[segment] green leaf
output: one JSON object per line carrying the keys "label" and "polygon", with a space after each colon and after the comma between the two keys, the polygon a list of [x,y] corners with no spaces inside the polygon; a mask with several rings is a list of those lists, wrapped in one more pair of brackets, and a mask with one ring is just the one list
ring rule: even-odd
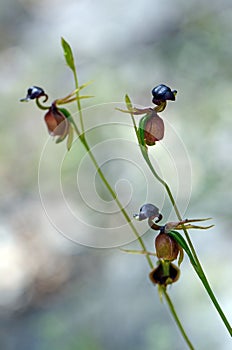
{"label": "green leaf", "polygon": [[188,246],[188,245],[183,237],[179,232],[175,231],[171,230],[173,231],[169,231],[167,234],[173,238],[184,250],[187,254],[193,266],[194,264],[195,268],[197,265],[193,256]]}
{"label": "green leaf", "polygon": [[128,95],[126,93],[125,98],[125,102],[129,111],[131,111],[132,107],[132,104],[130,99]]}
{"label": "green leaf", "polygon": [[70,46],[66,40],[62,37],[61,40],[62,47],[64,52],[64,56],[67,64],[73,72],[74,70],[75,72],[75,67],[74,58],[71,47]]}
{"label": "green leaf", "polygon": [[60,108],[59,106],[59,111],[61,111],[68,120],[71,116],[70,112],[65,108]]}
{"label": "green leaf", "polygon": [[71,149],[73,140],[74,132],[73,133],[73,128],[70,124],[69,135],[68,133],[67,144],[67,150],[69,151]]}

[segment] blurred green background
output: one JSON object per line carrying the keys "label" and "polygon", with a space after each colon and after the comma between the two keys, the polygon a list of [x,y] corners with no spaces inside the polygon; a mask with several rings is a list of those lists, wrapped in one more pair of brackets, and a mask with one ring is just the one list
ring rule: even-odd
{"label": "blurred green background", "polygon": [[[161,304],[156,289],[148,280],[149,269],[143,256],[128,255],[112,247],[131,241],[131,234],[120,214],[106,215],[98,210],[98,201],[112,212],[116,210],[107,193],[95,176],[89,164],[80,168],[84,152],[77,140],[69,155],[65,155],[65,145],[49,141],[47,147],[48,136],[42,113],[32,103],[20,104],[19,99],[25,96],[27,88],[32,85],[42,86],[52,99],[67,95],[74,87],[71,73],[65,65],[60,44],[61,35],[70,42],[76,55],[80,83],[95,80],[86,92],[95,96],[93,100],[83,102],[90,143],[112,184],[118,184],[117,189],[131,217],[147,199],[160,207],[165,218],[174,217],[163,191],[150,175],[139,154],[129,117],[113,110],[117,105],[122,107],[123,96],[127,92],[137,105],[151,106],[151,89],[162,82],[178,90],[177,102],[169,104],[163,116],[167,130],[164,141],[151,150],[155,163],[174,190],[184,217],[213,217],[214,228],[209,231],[194,231],[191,235],[211,284],[228,319],[232,322],[231,243],[231,196],[232,148],[231,144],[232,16],[232,1],[157,1],[147,0],[127,1],[117,0],[57,1],[3,0],[0,5],[0,63],[1,125],[0,172],[1,176],[0,265],[0,349],[113,350],[120,349],[177,350],[186,348],[165,304]],[[230,337],[189,263],[185,257],[180,280],[170,288],[170,293],[180,317],[196,349],[231,349]],[[98,245],[98,236],[94,238],[94,227],[106,228],[106,232],[116,226],[120,227],[110,243],[105,244],[112,249],[94,249],[85,245],[104,247],[104,234]],[[75,214],[80,216],[85,226],[68,221],[64,209],[64,198],[56,193],[59,184],[53,184],[61,178],[65,197]],[[150,250],[153,249],[153,232],[148,231],[144,237]],[[134,223],[139,230],[147,230],[146,224]],[[107,129],[108,123],[118,123],[116,127]],[[41,175],[38,189],[38,171],[40,166]],[[44,201],[41,203],[39,187]],[[135,242],[127,247],[137,247]]]}

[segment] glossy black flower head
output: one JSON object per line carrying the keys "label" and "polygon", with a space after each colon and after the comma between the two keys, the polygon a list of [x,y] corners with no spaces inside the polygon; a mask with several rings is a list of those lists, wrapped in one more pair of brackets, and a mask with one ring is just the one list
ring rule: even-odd
{"label": "glossy black flower head", "polygon": [[159,213],[159,209],[155,206],[153,204],[147,203],[149,204],[144,204],[140,209],[140,210],[139,214],[134,214],[133,217],[137,220],[141,221],[147,219],[151,219],[152,221],[155,217],[156,218],[158,219],[154,222],[158,222],[162,219],[162,215]]}
{"label": "glossy black flower head", "polygon": [[175,101],[175,96],[177,92],[176,90],[172,90],[167,86],[163,84],[161,84],[152,89],[152,93],[153,97],[152,102],[157,105],[159,105],[163,102],[168,100]]}
{"label": "glossy black flower head", "polygon": [[44,91],[42,88],[35,86],[31,86],[27,91],[27,96],[24,98],[20,99],[21,102],[27,101],[35,99],[37,99],[44,96],[45,97],[44,102],[46,102],[48,98],[48,96]]}

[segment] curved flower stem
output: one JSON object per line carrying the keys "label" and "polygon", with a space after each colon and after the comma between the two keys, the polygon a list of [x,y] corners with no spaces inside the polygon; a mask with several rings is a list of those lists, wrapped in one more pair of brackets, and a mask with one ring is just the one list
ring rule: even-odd
{"label": "curved flower stem", "polygon": [[[230,325],[214,294],[205,274],[198,257],[187,230],[184,225],[182,227],[187,241],[190,249],[195,261],[195,265],[191,262],[193,267],[198,275],[204,286],[210,298],[219,314],[229,333],[232,337],[232,329]],[[133,114],[131,112],[131,116],[136,135],[138,140],[140,149],[143,156],[147,164],[155,178],[165,187],[166,191],[171,202],[177,217],[179,221],[183,221],[170,188],[166,182],[160,177],[154,168],[150,160],[146,146],[143,145],[141,141]]]}
{"label": "curved flower stem", "polygon": [[194,350],[194,348],[187,335],[178,317],[173,304],[165,288],[164,287],[162,291],[165,297],[167,303],[175,321],[178,326],[179,329],[183,337],[188,345],[189,349]]}
{"label": "curved flower stem", "polygon": [[43,110],[47,110],[51,107],[50,106],[46,106],[41,104],[39,100],[39,98],[35,98],[37,99],[35,101],[39,109]]}

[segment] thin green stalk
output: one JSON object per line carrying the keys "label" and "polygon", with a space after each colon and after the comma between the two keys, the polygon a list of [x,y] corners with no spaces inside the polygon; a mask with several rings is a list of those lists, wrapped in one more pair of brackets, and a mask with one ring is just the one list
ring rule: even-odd
{"label": "thin green stalk", "polygon": [[[81,131],[83,135],[83,138],[85,138],[84,131],[84,125],[82,112],[81,103],[79,97],[79,91],[76,92],[77,100],[77,106],[79,113],[80,119]],[[79,87],[78,77],[77,76],[76,69],[73,69],[74,80],[75,82],[76,89],[80,88]]]}
{"label": "thin green stalk", "polygon": [[[192,254],[197,265],[192,264],[195,270],[202,282],[209,296],[220,316],[222,320],[230,334],[232,337],[232,329],[227,319],[216,298],[207,279],[196,252],[192,243],[189,235],[187,230],[183,224],[183,229],[184,233]],[[165,187],[166,191],[171,202],[177,217],[179,221],[183,221],[173,196],[170,188],[166,182],[161,178],[155,170],[150,160],[146,147],[141,143],[140,136],[138,132],[133,114],[131,114],[132,119],[134,127],[139,144],[141,152],[147,164],[155,178]]]}
{"label": "thin green stalk", "polygon": [[187,335],[178,317],[173,304],[165,288],[163,288],[163,293],[164,295],[170,310],[179,329],[182,335],[189,347],[189,349],[194,350],[194,348]]}

